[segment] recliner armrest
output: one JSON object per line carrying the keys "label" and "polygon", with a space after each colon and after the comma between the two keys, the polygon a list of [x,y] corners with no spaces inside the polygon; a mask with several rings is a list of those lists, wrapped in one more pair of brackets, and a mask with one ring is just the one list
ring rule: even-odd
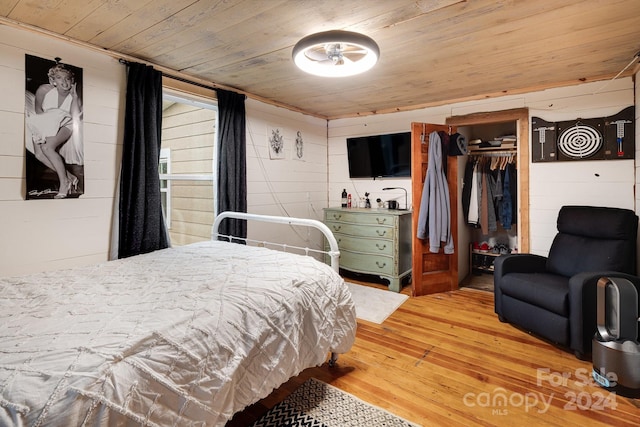
{"label": "recliner armrest", "polygon": [[507,254],[497,257],[494,263],[494,310],[502,320],[503,313],[502,308],[502,294],[501,283],[503,276],[509,273],[541,273],[546,271],[545,269],[547,258],[539,255],[524,253],[518,254]]}
{"label": "recliner armrest", "polygon": [[520,273],[541,273],[546,271],[545,265],[546,267],[547,258],[543,256],[533,254],[524,253],[520,254],[508,254],[497,257],[494,263],[494,276],[501,277],[506,274],[515,272]]}

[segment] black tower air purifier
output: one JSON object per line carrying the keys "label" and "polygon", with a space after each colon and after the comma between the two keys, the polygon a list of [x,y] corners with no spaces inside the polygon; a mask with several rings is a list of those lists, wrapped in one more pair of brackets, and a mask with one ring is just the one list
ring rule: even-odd
{"label": "black tower air purifier", "polygon": [[603,387],[624,396],[635,397],[640,396],[640,344],[638,340],[638,293],[634,285],[626,279],[602,277],[597,281],[597,331],[592,342],[593,377],[596,382]]}

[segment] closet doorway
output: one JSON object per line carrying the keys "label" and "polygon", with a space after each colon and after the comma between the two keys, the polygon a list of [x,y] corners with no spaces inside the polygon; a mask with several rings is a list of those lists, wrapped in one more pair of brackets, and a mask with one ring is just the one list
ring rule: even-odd
{"label": "closet doorway", "polygon": [[513,213],[515,220],[514,226],[515,244],[519,252],[529,252],[529,240],[529,113],[527,108],[486,113],[477,113],[447,118],[445,126],[417,123],[412,124],[412,193],[414,210],[413,215],[413,259],[412,294],[416,296],[457,289],[459,284],[471,272],[471,242],[477,238],[477,231],[471,230],[465,218],[462,203],[463,180],[468,156],[448,157],[447,161],[448,169],[447,177],[450,192],[452,233],[454,241],[454,254],[444,254],[442,248],[438,254],[430,253],[428,243],[416,237],[420,203],[428,161],[428,134],[433,131],[459,132],[469,139],[474,137],[473,133],[481,128],[495,128],[511,127],[517,136],[513,155],[517,164],[517,197]]}

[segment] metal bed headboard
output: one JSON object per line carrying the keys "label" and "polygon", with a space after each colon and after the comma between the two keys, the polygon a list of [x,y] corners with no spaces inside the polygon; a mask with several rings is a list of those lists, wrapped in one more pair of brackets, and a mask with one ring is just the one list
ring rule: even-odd
{"label": "metal bed headboard", "polygon": [[[323,223],[317,220],[301,218],[263,215],[237,212],[226,211],[217,215],[212,227],[212,239],[216,237],[221,237],[231,239],[239,239],[234,236],[224,235],[219,233],[219,226],[222,221],[227,218],[239,219],[266,222],[312,227],[320,230],[329,243],[330,251],[325,251],[304,247],[300,247],[270,242],[268,244],[280,246],[285,250],[288,248],[304,251],[307,255],[310,251],[329,255],[331,260],[331,266],[337,273],[339,270],[339,257],[340,253],[337,241],[329,228]],[[241,240],[258,243],[268,243],[260,241],[243,238]]]}

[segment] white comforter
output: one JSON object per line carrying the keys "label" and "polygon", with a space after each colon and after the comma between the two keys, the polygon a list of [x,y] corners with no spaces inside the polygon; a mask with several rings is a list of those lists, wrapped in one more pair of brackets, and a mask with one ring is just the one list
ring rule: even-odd
{"label": "white comforter", "polygon": [[237,411],[269,394],[272,390],[307,367],[323,364],[329,351],[348,352],[355,338],[355,310],[348,289],[341,278],[329,267],[308,257],[223,242],[205,242],[92,266],[0,280],[0,426],[152,425],[167,426],[200,426],[223,425]]}

